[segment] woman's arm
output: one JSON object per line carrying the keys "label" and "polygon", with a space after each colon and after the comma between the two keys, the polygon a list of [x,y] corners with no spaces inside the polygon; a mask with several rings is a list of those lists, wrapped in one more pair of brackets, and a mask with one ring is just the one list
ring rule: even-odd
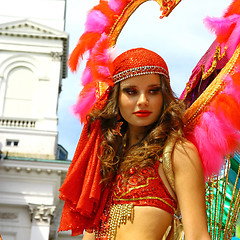
{"label": "woman's arm", "polygon": [[94,233],[90,233],[86,231],[85,232],[83,238],[83,240],[95,240],[95,233],[93,232]]}
{"label": "woman's arm", "polygon": [[197,150],[193,144],[186,140],[187,141],[178,142],[175,147],[173,151],[173,163],[175,178],[175,183],[176,193],[181,212],[184,231],[186,240],[209,240],[210,238],[207,228],[206,204],[205,199],[205,184],[202,166],[199,155]]}

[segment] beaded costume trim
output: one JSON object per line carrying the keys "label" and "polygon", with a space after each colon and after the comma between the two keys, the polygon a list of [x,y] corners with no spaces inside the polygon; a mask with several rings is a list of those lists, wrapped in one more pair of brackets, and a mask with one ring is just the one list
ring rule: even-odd
{"label": "beaded costume trim", "polygon": [[113,76],[114,81],[115,85],[116,83],[131,77],[143,75],[150,74],[155,74],[153,73],[164,75],[168,80],[169,76],[168,73],[164,68],[157,66],[144,66],[142,67],[138,67],[129,69],[121,72]]}
{"label": "beaded costume trim", "polygon": [[129,219],[133,224],[134,214],[134,207],[133,203],[130,204],[114,204],[110,206],[108,216],[109,217],[107,223],[106,228],[102,231],[96,231],[95,234],[96,240],[109,240],[114,239],[116,238],[117,230],[122,224],[126,224]]}

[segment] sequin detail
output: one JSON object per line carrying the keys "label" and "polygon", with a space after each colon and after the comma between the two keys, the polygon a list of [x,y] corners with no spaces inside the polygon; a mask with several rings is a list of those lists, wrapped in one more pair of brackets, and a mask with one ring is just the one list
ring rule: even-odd
{"label": "sequin detail", "polygon": [[131,77],[143,75],[150,74],[161,74],[168,78],[168,74],[166,70],[164,68],[156,66],[143,66],[145,67],[140,67],[129,69],[113,76],[114,81],[116,85],[116,83]]}
{"label": "sequin detail", "polygon": [[102,240],[100,239],[107,240],[116,239],[117,230],[122,224],[126,224],[129,219],[132,223],[133,222],[134,214],[134,206],[131,202],[130,204],[111,204],[106,215],[102,218],[103,221],[107,219],[107,221],[103,222],[100,230],[95,232],[96,238],[98,240]]}
{"label": "sequin detail", "polygon": [[113,74],[113,79],[115,84],[121,81],[131,77],[147,74],[157,74],[164,75],[169,81],[169,76],[167,64],[161,56],[150,50],[142,48],[135,48],[137,49],[132,49],[125,52],[119,55],[113,62],[114,69]]}
{"label": "sequin detail", "polygon": [[176,201],[172,197],[166,188],[161,179],[158,173],[159,161],[154,166],[141,169],[131,169],[130,176],[127,182],[125,180],[125,173],[121,172],[116,176],[113,186],[110,192],[109,198],[103,214],[101,218],[101,223],[99,227],[96,232],[96,240],[114,240],[116,236],[118,227],[122,224],[126,224],[128,220],[129,221],[133,222],[134,216],[134,206],[150,206],[158,208],[168,212],[173,215],[175,211],[177,206]]}

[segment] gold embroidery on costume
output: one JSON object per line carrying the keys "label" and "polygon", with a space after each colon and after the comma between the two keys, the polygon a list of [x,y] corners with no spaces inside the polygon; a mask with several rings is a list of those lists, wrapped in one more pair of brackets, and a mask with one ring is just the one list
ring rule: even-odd
{"label": "gold embroidery on costume", "polygon": [[226,48],[227,50],[226,46],[222,55],[221,54],[221,50],[220,46],[217,46],[216,49],[215,53],[213,57],[213,60],[212,65],[204,74],[204,66],[202,66],[202,80],[204,80],[210,76],[216,68],[217,66],[218,61],[222,59],[225,56],[226,52]]}
{"label": "gold embroidery on costume", "polygon": [[115,199],[115,201],[131,201],[146,200],[150,200],[148,199],[154,200],[158,200],[164,203],[174,210],[175,211],[176,209],[168,203],[168,202],[161,198],[157,197],[140,197],[138,198],[133,198],[123,199],[125,198],[119,199]]}
{"label": "gold embroidery on costume", "polygon": [[122,197],[126,195],[129,193],[133,190],[135,190],[141,188],[147,187],[149,184],[149,180],[158,179],[155,177],[149,177],[148,179],[147,177],[146,184],[140,185],[139,185],[135,187],[130,188],[128,191],[124,192],[119,196],[116,195],[116,192],[114,192],[115,198],[120,200],[124,198]]}
{"label": "gold embroidery on costume", "polygon": [[190,131],[193,125],[194,126],[195,126],[201,113],[204,111],[205,106],[206,106],[211,102],[214,97],[218,93],[225,88],[226,82],[225,84],[224,78],[233,71],[234,71],[234,67],[236,62],[240,56],[240,44],[232,56],[232,57],[221,71],[213,81],[201,95],[186,111],[184,116],[186,131],[188,130]]}
{"label": "gold embroidery on costume", "polygon": [[163,169],[169,183],[174,192],[175,192],[175,184],[173,168],[172,163],[172,155],[173,149],[175,145],[178,138],[175,136],[170,136],[167,141],[166,144],[166,146],[163,151],[163,157],[162,155],[163,161]]}

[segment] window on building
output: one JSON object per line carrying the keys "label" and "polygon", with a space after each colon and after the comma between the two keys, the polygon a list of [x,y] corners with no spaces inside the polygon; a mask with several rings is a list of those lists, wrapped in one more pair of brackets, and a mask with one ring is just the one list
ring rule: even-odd
{"label": "window on building", "polygon": [[6,142],[6,146],[13,147],[17,147],[19,143],[19,140],[7,139]]}
{"label": "window on building", "polygon": [[33,72],[29,68],[23,67],[17,67],[12,70],[9,74],[7,81],[6,92],[4,104],[4,110],[3,115],[6,117],[10,117],[31,118],[33,114],[33,102],[36,89],[37,78]]}
{"label": "window on building", "polygon": [[68,156],[68,153],[65,148],[64,148],[59,144],[58,143],[57,150],[57,159],[60,160],[67,160]]}

